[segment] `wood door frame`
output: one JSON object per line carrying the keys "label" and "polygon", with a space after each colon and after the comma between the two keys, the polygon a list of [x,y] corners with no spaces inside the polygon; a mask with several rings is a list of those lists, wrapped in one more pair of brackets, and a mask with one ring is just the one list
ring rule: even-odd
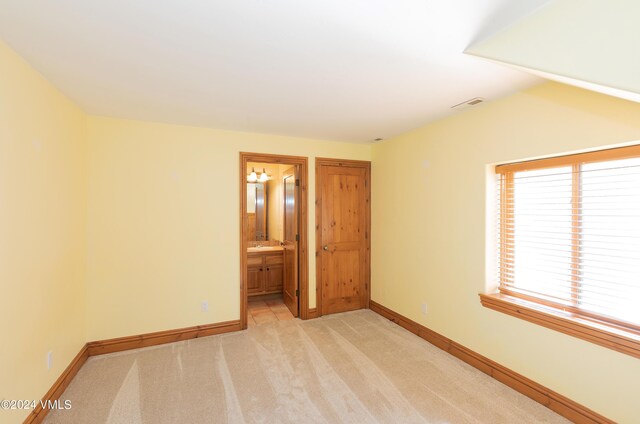
{"label": "wood door frame", "polygon": [[351,167],[364,168],[366,172],[367,200],[367,207],[365,212],[367,253],[365,258],[367,262],[365,279],[366,299],[366,304],[365,306],[368,310],[370,306],[371,290],[371,161],[349,160],[326,158],[317,158],[315,160],[315,173],[316,179],[315,183],[316,189],[315,194],[316,198],[315,207],[315,221],[316,251],[315,255],[316,259],[316,316],[322,316],[322,257],[321,253],[322,247],[322,174],[319,169],[323,166],[347,166]]}
{"label": "wood door frame", "polygon": [[246,170],[248,162],[255,162],[290,165],[295,166],[298,172],[299,184],[299,216],[298,229],[299,233],[298,250],[298,260],[299,264],[298,275],[299,305],[299,317],[304,320],[309,318],[309,282],[308,249],[308,161],[307,157],[245,152],[240,152],[240,170],[239,174],[240,190],[240,329],[247,329],[247,323],[248,296],[247,289],[247,226],[248,222],[246,212],[247,206]]}

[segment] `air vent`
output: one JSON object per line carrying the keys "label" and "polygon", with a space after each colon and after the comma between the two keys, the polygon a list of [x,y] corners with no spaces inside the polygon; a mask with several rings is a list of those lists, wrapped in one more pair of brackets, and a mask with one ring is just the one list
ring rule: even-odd
{"label": "air vent", "polygon": [[455,105],[450,108],[454,109],[459,110],[468,108],[482,103],[486,100],[485,99],[480,97],[476,97],[471,99]]}

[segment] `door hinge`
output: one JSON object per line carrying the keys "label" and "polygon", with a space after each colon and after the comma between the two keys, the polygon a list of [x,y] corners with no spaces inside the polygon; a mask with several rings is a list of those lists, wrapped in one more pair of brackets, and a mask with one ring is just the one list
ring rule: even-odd
{"label": "door hinge", "polygon": [[296,293],[295,291],[296,296],[299,296],[299,289],[296,289]]}
{"label": "door hinge", "polygon": [[297,179],[295,181],[295,186],[299,186],[300,185],[300,181],[301,180]]}
{"label": "door hinge", "polygon": [[296,234],[295,239],[297,241],[299,241],[299,234]]}

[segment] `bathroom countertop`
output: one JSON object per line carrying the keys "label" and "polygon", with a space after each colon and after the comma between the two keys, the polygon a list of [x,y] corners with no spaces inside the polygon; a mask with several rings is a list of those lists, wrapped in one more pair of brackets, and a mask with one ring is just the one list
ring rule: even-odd
{"label": "bathroom countertop", "polygon": [[277,251],[282,251],[284,247],[280,246],[265,246],[261,247],[251,247],[247,248],[247,252],[250,253],[270,252]]}

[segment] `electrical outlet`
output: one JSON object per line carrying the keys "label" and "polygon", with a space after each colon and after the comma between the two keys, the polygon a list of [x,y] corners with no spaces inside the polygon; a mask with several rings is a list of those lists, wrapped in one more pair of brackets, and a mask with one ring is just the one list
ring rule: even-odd
{"label": "electrical outlet", "polygon": [[51,369],[53,364],[53,352],[51,351],[49,351],[46,356],[46,361],[47,369]]}
{"label": "electrical outlet", "polygon": [[423,315],[426,315],[427,313],[427,303],[422,303],[421,307],[421,311]]}
{"label": "electrical outlet", "polygon": [[203,301],[201,304],[201,308],[202,312],[208,312],[209,309],[209,305],[208,301]]}

